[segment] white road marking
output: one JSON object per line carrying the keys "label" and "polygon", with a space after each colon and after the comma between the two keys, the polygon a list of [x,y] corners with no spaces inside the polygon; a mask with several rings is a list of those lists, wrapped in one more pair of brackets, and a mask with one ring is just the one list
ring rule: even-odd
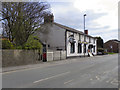
{"label": "white road marking", "polygon": [[106,81],[108,84],[112,79],[111,78]]}
{"label": "white road marking", "polygon": [[97,80],[101,80],[100,79],[97,75],[96,78]]}
{"label": "white road marking", "polygon": [[114,85],[118,85],[119,84],[118,80],[114,79],[114,80],[110,82],[110,83]]}
{"label": "white road marking", "polygon": [[106,74],[108,72],[103,72],[103,74]]}
{"label": "white road marking", "polygon": [[[39,67],[32,67],[28,68],[30,67],[26,68],[25,68],[14,70],[4,72],[0,72],[0,74],[7,74],[11,73],[24,71],[36,69],[43,68],[50,66],[61,65],[61,64],[52,64],[50,65],[41,67],[37,66]],[[61,63],[63,64],[65,63]]]}
{"label": "white road marking", "polygon": [[73,80],[73,79],[66,82],[63,83],[65,84],[69,83],[73,81]]}
{"label": "white road marking", "polygon": [[6,72],[2,72],[2,74],[9,74],[10,73],[23,71],[36,69],[41,68],[43,67],[34,67],[32,68],[26,68],[15,70],[8,71]]}
{"label": "white road marking", "polygon": [[109,83],[109,81],[105,81],[108,83]]}
{"label": "white road marking", "polygon": [[89,80],[94,80],[92,78]]}
{"label": "white road marking", "polygon": [[46,78],[35,81],[32,83],[36,83],[44,81],[50,79],[61,76],[65,75],[71,72],[66,72],[64,73],[63,73],[53,76]]}

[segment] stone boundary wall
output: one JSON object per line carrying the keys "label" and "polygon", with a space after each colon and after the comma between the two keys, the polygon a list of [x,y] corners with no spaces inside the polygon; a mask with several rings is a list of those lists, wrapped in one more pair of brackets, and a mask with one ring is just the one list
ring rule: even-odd
{"label": "stone boundary wall", "polygon": [[[38,53],[38,50],[2,50],[2,67],[6,67],[17,66],[23,65],[34,64],[40,63],[43,61],[38,59],[40,58],[40,57]],[[66,51],[48,51],[47,54],[47,61],[51,61],[62,60],[66,59]]]}
{"label": "stone boundary wall", "polygon": [[31,64],[40,63],[40,60],[37,59],[39,59],[39,55],[37,50],[2,50],[2,67],[6,67],[15,66],[24,65]]}

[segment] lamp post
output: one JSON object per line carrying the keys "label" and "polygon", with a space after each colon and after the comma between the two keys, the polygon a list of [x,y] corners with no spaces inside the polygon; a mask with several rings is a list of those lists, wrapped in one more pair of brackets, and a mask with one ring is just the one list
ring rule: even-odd
{"label": "lamp post", "polygon": [[86,14],[84,14],[84,31],[85,29],[85,18]]}
{"label": "lamp post", "polygon": [[84,14],[84,58],[85,56],[85,18],[86,14]]}

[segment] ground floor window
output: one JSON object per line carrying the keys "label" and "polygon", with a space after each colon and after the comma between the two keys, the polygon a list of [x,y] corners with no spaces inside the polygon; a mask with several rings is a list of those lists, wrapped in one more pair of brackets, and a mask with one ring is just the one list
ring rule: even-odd
{"label": "ground floor window", "polygon": [[86,44],[84,44],[84,53],[86,53]]}
{"label": "ground floor window", "polygon": [[71,43],[71,47],[70,50],[71,52],[69,53],[74,53],[75,51],[75,43]]}
{"label": "ground floor window", "polygon": [[82,44],[78,43],[78,53],[82,53]]}
{"label": "ground floor window", "polygon": [[93,52],[95,53],[95,45],[93,48]]}

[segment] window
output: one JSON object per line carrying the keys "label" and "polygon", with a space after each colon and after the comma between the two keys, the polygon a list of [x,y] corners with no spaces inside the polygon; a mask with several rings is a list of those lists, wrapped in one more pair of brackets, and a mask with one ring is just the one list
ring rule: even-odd
{"label": "window", "polygon": [[81,35],[79,33],[79,41],[81,41]]}
{"label": "window", "polygon": [[86,36],[84,36],[84,40],[86,43]]}
{"label": "window", "polygon": [[89,43],[91,43],[91,38],[89,36]]}
{"label": "window", "polygon": [[73,32],[73,36],[74,38],[74,34]]}
{"label": "window", "polygon": [[70,33],[72,34],[70,36],[74,38],[74,33]]}
{"label": "window", "polygon": [[95,45],[93,48],[94,54],[95,52]]}
{"label": "window", "polygon": [[84,53],[86,53],[86,44],[84,44]]}
{"label": "window", "polygon": [[73,53],[75,52],[75,43],[71,43],[71,51],[70,49],[71,53]]}
{"label": "window", "polygon": [[50,47],[49,43],[48,46],[49,47]]}
{"label": "window", "polygon": [[79,42],[78,45],[78,53],[82,53],[82,46]]}
{"label": "window", "polygon": [[94,45],[95,43],[95,38],[94,40]]}

